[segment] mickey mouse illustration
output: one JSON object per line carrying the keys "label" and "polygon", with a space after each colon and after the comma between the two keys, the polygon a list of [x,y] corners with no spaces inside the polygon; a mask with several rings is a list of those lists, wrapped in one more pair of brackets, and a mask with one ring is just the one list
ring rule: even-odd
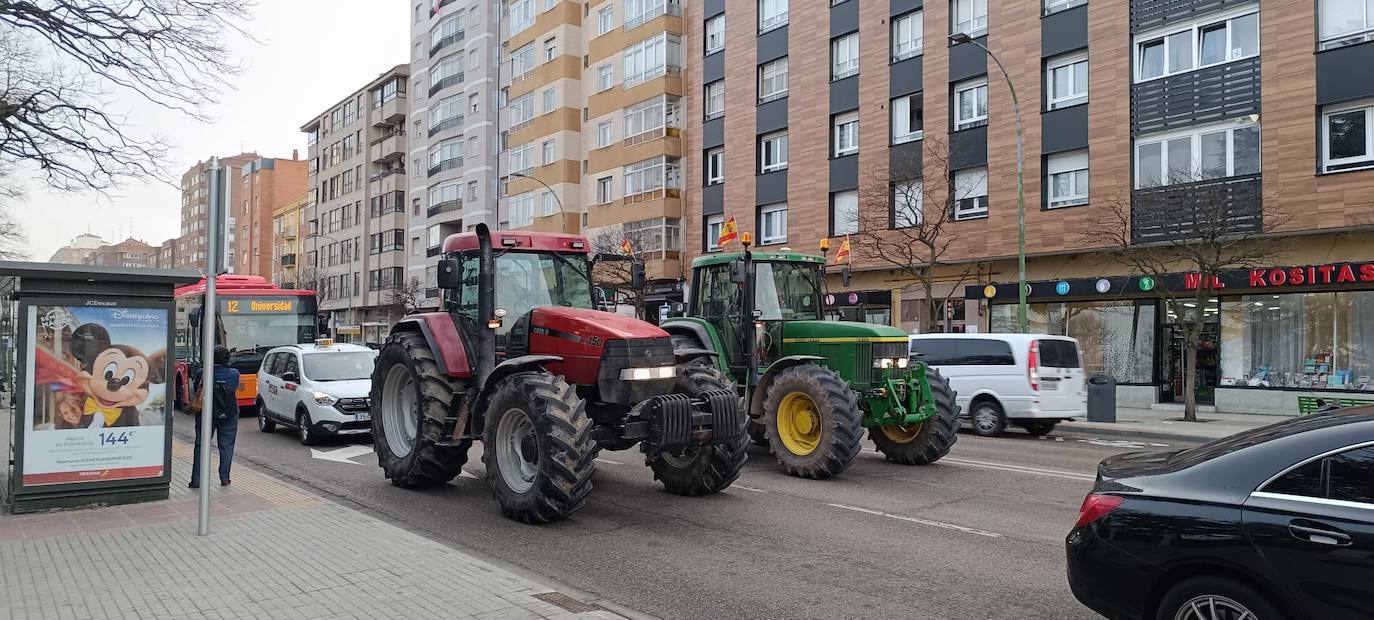
{"label": "mickey mouse illustration", "polygon": [[149,397],[149,384],[163,384],[165,377],[165,350],[148,355],[131,346],[112,344],[109,333],[102,325],[87,323],[76,328],[71,335],[71,350],[74,357],[82,363],[82,369],[76,379],[87,395],[82,413],[93,418],[93,427],[139,426],[140,422],[137,407]]}

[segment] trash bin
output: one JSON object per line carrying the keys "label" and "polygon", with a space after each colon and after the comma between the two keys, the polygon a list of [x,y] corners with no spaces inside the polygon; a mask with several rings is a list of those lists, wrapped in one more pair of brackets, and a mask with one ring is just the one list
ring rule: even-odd
{"label": "trash bin", "polygon": [[1116,382],[1113,376],[1102,374],[1089,376],[1087,390],[1087,420],[1091,422],[1116,422]]}

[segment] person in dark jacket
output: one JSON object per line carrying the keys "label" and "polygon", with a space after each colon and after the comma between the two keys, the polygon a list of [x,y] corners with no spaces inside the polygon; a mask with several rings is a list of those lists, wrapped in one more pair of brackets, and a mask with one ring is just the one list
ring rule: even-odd
{"label": "person in dark jacket", "polygon": [[[214,379],[211,418],[211,436],[217,435],[217,445],[219,453],[219,475],[222,487],[231,484],[230,474],[239,419],[237,400],[235,395],[240,383],[240,375],[238,371],[228,366],[229,352],[225,346],[217,346],[214,351]],[[197,415],[195,419],[195,446],[190,488],[200,488],[201,457],[200,443],[202,439],[201,416]],[[196,381],[202,380],[200,374]]]}

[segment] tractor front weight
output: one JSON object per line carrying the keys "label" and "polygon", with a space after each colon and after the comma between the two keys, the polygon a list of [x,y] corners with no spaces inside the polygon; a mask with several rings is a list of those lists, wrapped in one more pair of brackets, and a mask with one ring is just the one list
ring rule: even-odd
{"label": "tractor front weight", "polygon": [[889,377],[884,380],[884,386],[870,391],[865,395],[868,401],[868,406],[863,422],[864,427],[895,426],[908,426],[922,422],[935,416],[938,411],[926,374],[927,366],[923,363],[917,362],[907,377]]}

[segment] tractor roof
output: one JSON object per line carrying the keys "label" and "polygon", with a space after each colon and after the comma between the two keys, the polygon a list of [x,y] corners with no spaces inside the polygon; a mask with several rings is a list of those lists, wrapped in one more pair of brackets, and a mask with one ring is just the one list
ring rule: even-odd
{"label": "tractor roof", "polygon": [[[529,231],[491,231],[493,249],[500,251],[504,250],[530,252],[589,253],[589,245],[586,239],[579,235]],[[469,251],[478,249],[478,239],[475,232],[465,232],[451,235],[443,242],[442,251],[446,253],[457,251]]]}
{"label": "tractor roof", "polygon": [[[751,251],[752,260],[759,262],[799,262],[817,264],[824,264],[825,258],[821,256],[806,254],[789,250],[780,251]],[[725,264],[742,257],[742,252],[732,252],[730,253],[716,253],[700,256],[694,259],[692,264],[693,268]]]}

